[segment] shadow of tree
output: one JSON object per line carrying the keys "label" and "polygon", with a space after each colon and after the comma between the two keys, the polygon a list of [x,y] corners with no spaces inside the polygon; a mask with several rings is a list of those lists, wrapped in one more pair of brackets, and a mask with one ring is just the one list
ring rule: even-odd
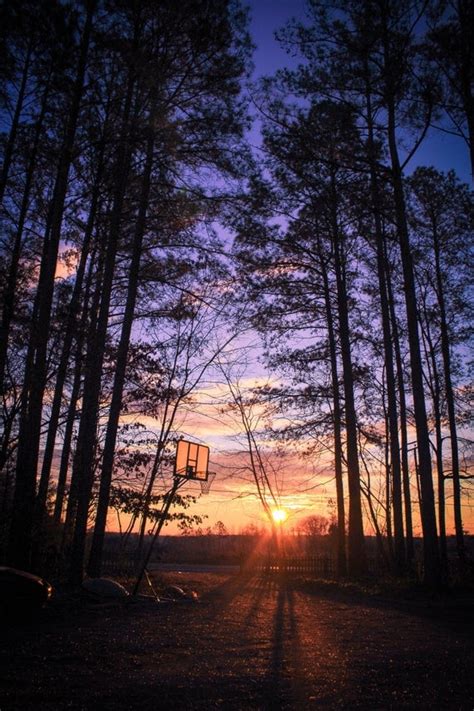
{"label": "shadow of tree", "polygon": [[470,595],[459,596],[454,594],[436,595],[429,591],[420,589],[408,591],[406,595],[391,596],[387,593],[379,594],[363,590],[360,586],[347,584],[343,585],[336,582],[319,580],[287,579],[287,585],[312,597],[338,602],[354,606],[361,606],[381,610],[391,610],[407,614],[411,616],[430,620],[440,625],[461,633],[474,634],[474,598]]}

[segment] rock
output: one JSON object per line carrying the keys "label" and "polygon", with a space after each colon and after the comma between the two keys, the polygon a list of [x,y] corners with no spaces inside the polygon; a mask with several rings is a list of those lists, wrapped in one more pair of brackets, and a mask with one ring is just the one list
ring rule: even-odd
{"label": "rock", "polygon": [[120,583],[108,578],[92,578],[84,580],[82,586],[83,590],[92,595],[100,598],[111,599],[121,599],[128,598],[129,594],[125,588]]}
{"label": "rock", "polygon": [[165,589],[164,594],[166,597],[177,600],[190,600],[197,601],[198,597],[197,593],[194,591],[186,591],[178,586],[174,585],[170,585]]}
{"label": "rock", "polygon": [[40,577],[24,571],[8,567],[0,566],[0,610],[5,613],[14,612],[29,612],[38,610],[46,604],[51,597],[53,588],[47,581]]}
{"label": "rock", "polygon": [[166,587],[164,591],[164,595],[171,598],[176,599],[183,599],[187,596],[183,589],[176,585],[171,585]]}

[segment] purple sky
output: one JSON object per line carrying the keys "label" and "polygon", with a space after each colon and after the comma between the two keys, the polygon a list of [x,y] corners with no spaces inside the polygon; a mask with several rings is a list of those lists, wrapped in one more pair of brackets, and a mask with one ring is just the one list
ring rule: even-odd
{"label": "purple sky", "polygon": [[[247,4],[250,8],[250,30],[256,49],[254,55],[254,62],[255,66],[254,79],[266,75],[272,74],[278,69],[285,66],[295,66],[298,62],[297,58],[290,57],[279,45],[274,36],[275,31],[283,26],[290,19],[294,17],[300,20],[305,21],[305,0],[248,0]],[[431,130],[406,172],[411,172],[418,165],[433,165],[437,170],[445,171],[455,169],[460,179],[469,184],[471,179],[468,148],[462,139],[436,130]],[[257,132],[253,131],[252,138],[257,142]]]}
{"label": "purple sky", "polygon": [[285,24],[292,16],[303,21],[305,13],[305,0],[253,0],[249,3],[251,19],[250,29],[253,41],[257,48],[254,55],[255,71],[255,77],[272,73],[277,69],[284,66],[291,66],[296,63],[294,59],[290,58],[277,42],[274,37],[274,32]]}

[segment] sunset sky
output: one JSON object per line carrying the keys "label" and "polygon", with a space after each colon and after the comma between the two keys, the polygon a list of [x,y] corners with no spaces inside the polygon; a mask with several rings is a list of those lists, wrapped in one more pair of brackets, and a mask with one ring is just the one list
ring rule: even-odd
{"label": "sunset sky", "polygon": [[[193,405],[182,411],[178,427],[185,437],[210,445],[210,469],[217,473],[209,495],[201,497],[189,512],[207,516],[202,527],[212,526],[220,519],[231,533],[236,533],[250,525],[264,526],[265,517],[256,495],[256,488],[250,474],[245,471],[245,443],[240,424],[233,416],[222,412],[223,406],[228,399],[228,395],[217,370],[210,374],[206,383],[196,395]],[[335,491],[331,460],[328,454],[319,459],[301,459],[296,451],[274,452],[272,442],[266,444],[272,481],[280,503],[290,514],[284,525],[289,532],[305,517],[315,513],[330,517],[335,511]],[[283,66],[296,66],[297,60],[287,55],[279,46],[273,33],[292,17],[304,19],[304,0],[254,0],[250,2],[251,18],[250,30],[256,47],[254,55],[254,80]],[[462,141],[440,132],[433,131],[418,152],[417,163],[434,166],[443,171],[455,168],[459,176],[468,183],[470,179],[468,153]],[[270,376],[265,373],[259,360],[260,344],[257,335],[250,333],[240,339],[246,346],[247,367],[239,372],[242,389],[246,389],[269,382]],[[474,533],[474,508],[466,503],[463,513],[467,530]],[[191,482],[181,489],[182,494],[200,494],[199,484]],[[257,152],[260,139],[257,122],[249,138]],[[448,500],[447,524],[449,533],[452,528],[452,517]],[[115,515],[109,517],[109,529],[116,530],[117,525]],[[165,529],[164,533],[177,533],[176,527],[172,524]],[[421,533],[419,522],[415,517],[415,535]],[[149,421],[144,424],[153,431],[156,425]],[[165,479],[162,485],[164,491],[170,484]],[[417,499],[415,486],[412,499]],[[369,526],[366,533],[373,533]]]}
{"label": "sunset sky", "polygon": [[472,275],[474,142],[467,85],[472,47],[464,29],[472,24],[471,9],[434,0],[381,3],[322,0],[234,0],[128,3],[108,1],[26,3],[7,1],[1,22],[5,70],[1,76],[0,140],[1,273],[3,277],[0,349],[1,436],[0,441],[0,559],[8,566],[81,586],[85,576],[100,577],[114,545],[142,556],[146,536],[269,534],[258,541],[285,554],[316,533],[337,544],[335,572],[357,578],[370,572],[365,537],[374,537],[381,557],[397,575],[408,573],[420,552],[422,581],[433,588],[445,582],[452,547],[465,560],[464,534],[474,536],[474,442],[471,412]]}

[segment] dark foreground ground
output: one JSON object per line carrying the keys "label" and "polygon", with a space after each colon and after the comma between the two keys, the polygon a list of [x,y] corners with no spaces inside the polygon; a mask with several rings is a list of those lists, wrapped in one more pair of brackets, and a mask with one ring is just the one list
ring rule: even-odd
{"label": "dark foreground ground", "polygon": [[124,608],[95,606],[68,599],[52,606],[29,624],[7,624],[0,642],[0,711],[82,709],[86,710],[225,709],[469,709],[474,709],[474,632],[471,603],[439,600],[390,601],[310,584],[215,573],[167,573],[161,584],[172,582],[198,590],[200,602],[142,603]]}

